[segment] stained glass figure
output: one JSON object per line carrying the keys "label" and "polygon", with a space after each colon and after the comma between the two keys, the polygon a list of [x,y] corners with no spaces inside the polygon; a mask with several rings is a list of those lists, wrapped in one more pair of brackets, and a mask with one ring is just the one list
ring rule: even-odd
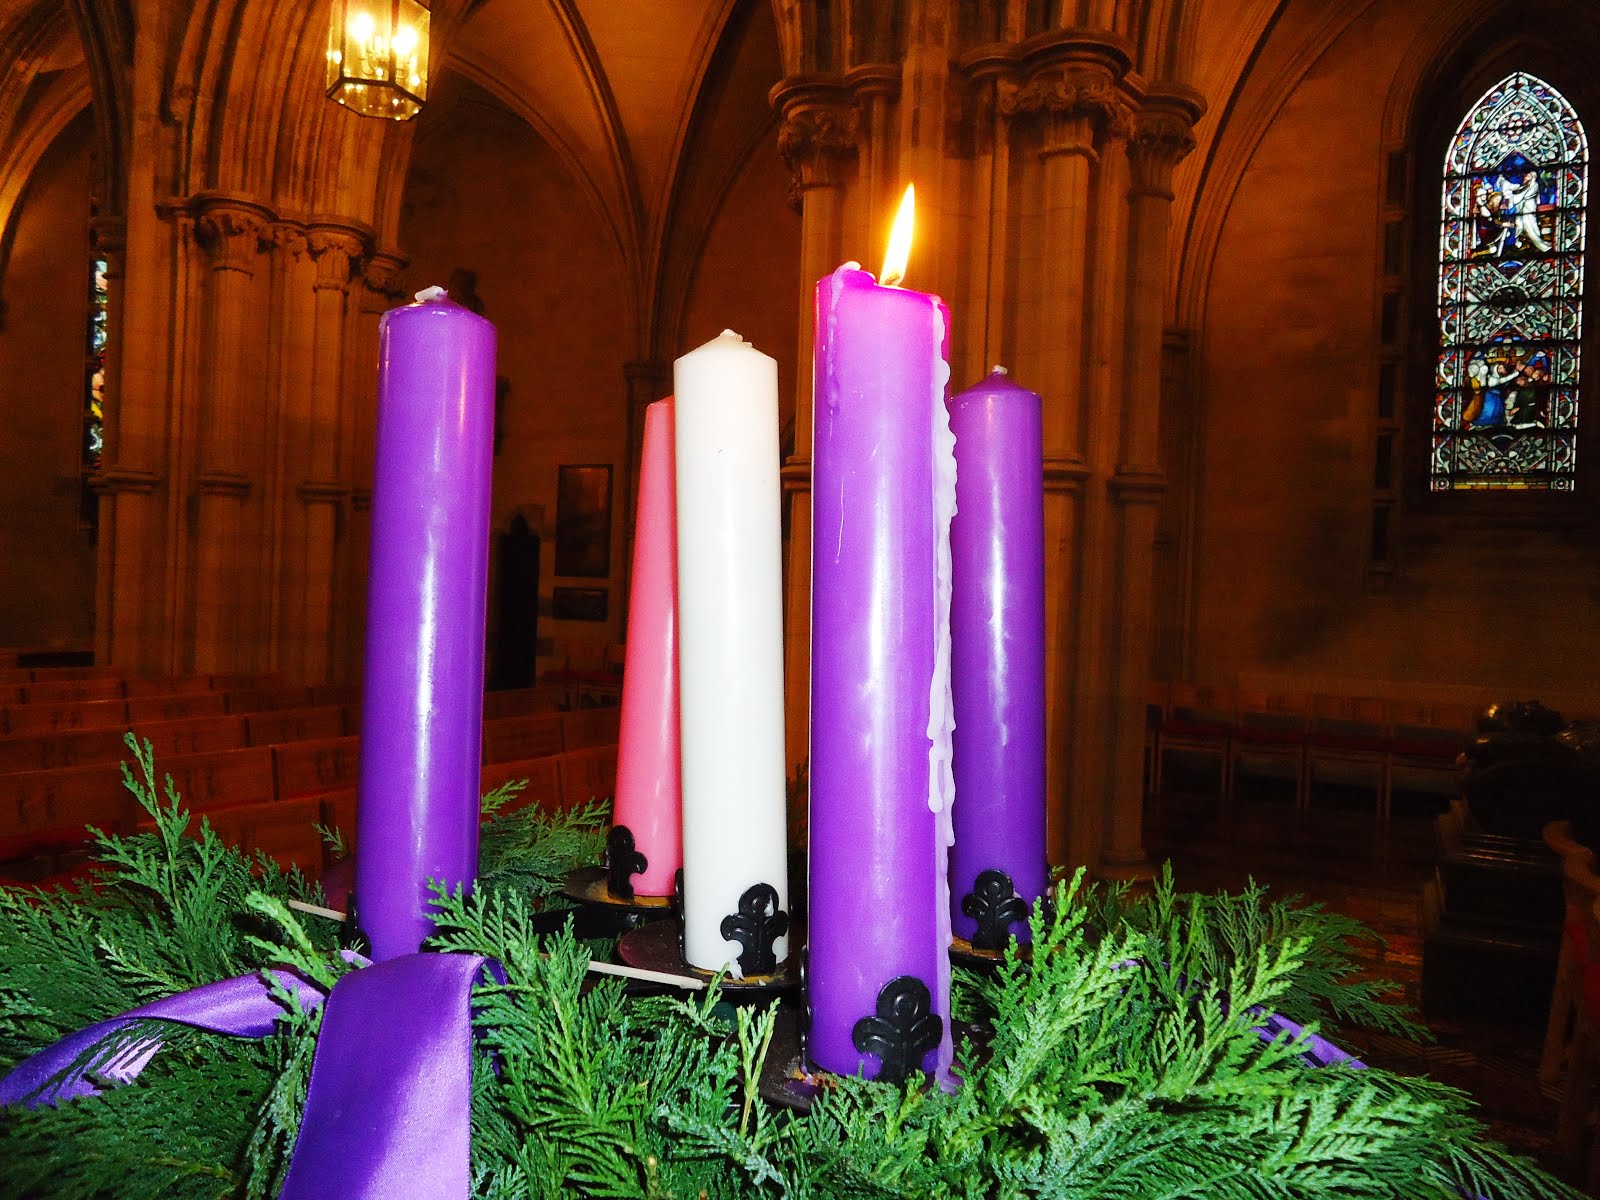
{"label": "stained glass figure", "polygon": [[84,468],[92,470],[99,466],[103,448],[105,369],[108,332],[108,309],[107,260],[95,259],[92,263],[88,330],[87,335],[85,378],[84,429],[82,460]]}
{"label": "stained glass figure", "polygon": [[1569,102],[1550,84],[1519,71],[1493,86],[1466,114],[1449,145],[1444,165],[1439,296],[1441,343],[1432,426],[1430,485],[1435,492],[1496,488],[1571,492],[1575,485],[1582,285],[1587,183],[1586,132]]}

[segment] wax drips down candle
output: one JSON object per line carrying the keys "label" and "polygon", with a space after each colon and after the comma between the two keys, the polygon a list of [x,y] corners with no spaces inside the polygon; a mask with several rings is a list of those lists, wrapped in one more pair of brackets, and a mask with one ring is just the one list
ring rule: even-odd
{"label": "wax drips down candle", "polygon": [[[948,1083],[950,913],[946,870],[952,807],[949,612],[951,577],[949,526],[955,503],[955,463],[946,407],[948,311],[938,297],[881,284],[850,262],[817,285],[814,404],[808,950],[809,1058],[833,1073],[895,1079],[917,1069],[935,1070]],[[886,282],[899,273],[886,263]]]}
{"label": "wax drips down candle", "polygon": [[427,880],[469,886],[476,877],[496,338],[491,324],[433,288],[418,294],[417,303],[386,312],[380,322],[380,355],[356,850],[356,916],[377,961],[415,952],[429,931]]}
{"label": "wax drips down candle", "polygon": [[670,896],[682,858],[677,621],[676,513],[673,400],[667,397],[646,407],[634,543],[613,826],[609,841],[613,893]]}
{"label": "wax drips down candle", "polygon": [[980,949],[1002,949],[1011,934],[1028,941],[1027,913],[1047,885],[1045,775],[1043,495],[1041,401],[1038,395],[1017,385],[998,367],[985,380],[949,400],[950,421],[956,440],[958,510],[951,527],[953,574],[951,621],[954,716],[955,838],[950,871],[954,932]]}
{"label": "wax drips down candle", "polygon": [[789,956],[782,644],[780,487],[776,363],[729,330],[675,362],[676,478],[678,550],[680,719],[682,777],[685,958],[694,967],[743,975],[770,973]]}

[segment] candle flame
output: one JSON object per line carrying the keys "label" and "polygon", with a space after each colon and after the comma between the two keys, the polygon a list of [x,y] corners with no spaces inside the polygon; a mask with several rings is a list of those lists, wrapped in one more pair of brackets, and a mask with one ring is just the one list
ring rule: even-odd
{"label": "candle flame", "polygon": [[879,281],[882,286],[890,287],[899,286],[906,273],[911,246],[914,222],[914,185],[908,184],[892,228],[881,276]]}

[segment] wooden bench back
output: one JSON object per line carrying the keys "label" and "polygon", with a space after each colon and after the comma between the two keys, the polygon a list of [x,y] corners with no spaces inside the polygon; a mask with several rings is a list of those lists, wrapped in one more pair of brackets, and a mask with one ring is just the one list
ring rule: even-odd
{"label": "wooden bench back", "polygon": [[271,745],[308,740],[340,738],[355,731],[346,726],[345,710],[342,706],[332,705],[312,708],[280,710],[249,714],[243,717],[247,727],[249,745]]}
{"label": "wooden bench back", "polygon": [[142,721],[166,721],[205,716],[220,716],[228,713],[224,694],[212,692],[194,692],[177,694],[141,697],[128,700],[129,721],[136,723]]}
{"label": "wooden bench back", "polygon": [[560,754],[564,748],[563,737],[563,714],[548,713],[497,719],[484,722],[484,762],[489,763],[531,759]]}
{"label": "wooden bench back", "polygon": [[563,730],[563,749],[570,751],[599,746],[615,746],[618,742],[620,723],[620,707],[610,706],[573,711],[562,714]]}
{"label": "wooden bench back", "polygon": [[281,744],[269,748],[277,763],[278,793],[280,799],[291,799],[355,786],[358,779],[359,757],[359,738],[354,735]]}
{"label": "wooden bench back", "polygon": [[95,679],[36,682],[29,684],[26,690],[26,699],[29,704],[56,704],[72,702],[110,700],[122,698],[124,694],[124,684],[120,679],[102,678]]}
{"label": "wooden bench back", "polygon": [[65,730],[114,727],[125,728],[128,721],[127,702],[122,699],[55,704],[27,704],[8,707],[6,711],[6,732],[12,735],[40,734]]}
{"label": "wooden bench back", "polygon": [[563,808],[575,808],[591,800],[609,800],[614,796],[617,759],[617,747],[613,745],[592,747],[564,753],[561,757],[561,767],[563,786]]}

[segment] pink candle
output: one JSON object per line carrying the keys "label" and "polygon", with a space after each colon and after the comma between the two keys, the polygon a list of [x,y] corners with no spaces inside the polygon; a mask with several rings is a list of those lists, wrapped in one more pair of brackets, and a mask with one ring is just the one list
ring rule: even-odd
{"label": "pink candle", "polygon": [[676,509],[673,399],[665,398],[646,408],[636,520],[611,851],[612,857],[636,855],[624,868],[613,861],[614,878],[626,878],[634,893],[658,897],[670,895],[682,857],[677,630]]}

